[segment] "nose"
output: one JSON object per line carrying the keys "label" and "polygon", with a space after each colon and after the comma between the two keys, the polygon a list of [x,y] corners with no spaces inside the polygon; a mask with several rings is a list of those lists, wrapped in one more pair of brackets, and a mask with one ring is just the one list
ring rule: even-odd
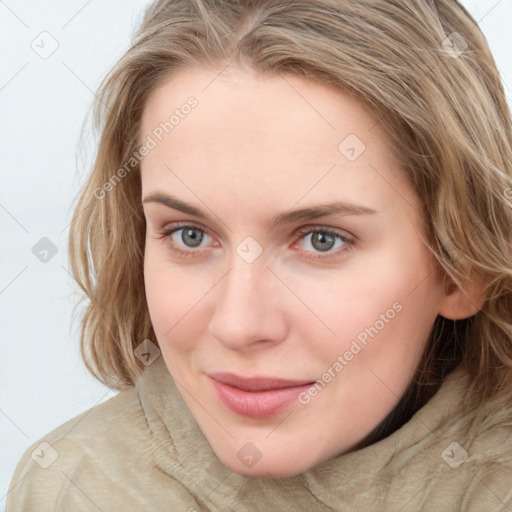
{"label": "nose", "polygon": [[283,286],[275,276],[267,267],[263,257],[251,263],[247,263],[235,254],[231,269],[222,281],[216,288],[216,305],[208,327],[209,333],[225,346],[233,350],[243,350],[249,347],[262,346],[267,347],[280,342],[285,339],[287,332],[285,313],[281,299],[284,293]]}

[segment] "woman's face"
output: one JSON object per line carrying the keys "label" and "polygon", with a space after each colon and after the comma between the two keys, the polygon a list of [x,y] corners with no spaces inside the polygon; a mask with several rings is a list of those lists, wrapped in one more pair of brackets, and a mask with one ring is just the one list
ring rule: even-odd
{"label": "woman's face", "polygon": [[382,127],[357,99],[333,89],[292,76],[263,77],[248,70],[230,68],[220,74],[202,70],[184,70],[151,94],[143,115],[140,138],[150,149],[141,164],[142,194],[147,225],[144,272],[148,308],[164,360],[191,412],[219,459],[235,472],[249,476],[284,476],[301,472],[336,455],[348,452],[390,413],[410,383],[437,314],[441,312],[445,289],[423,240],[421,204],[400,170]]}

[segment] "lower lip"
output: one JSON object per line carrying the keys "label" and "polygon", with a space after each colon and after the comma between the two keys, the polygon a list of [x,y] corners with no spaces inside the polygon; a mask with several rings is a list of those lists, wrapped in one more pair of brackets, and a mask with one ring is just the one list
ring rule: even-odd
{"label": "lower lip", "polygon": [[314,383],[294,387],[290,387],[279,389],[256,392],[245,391],[218,381],[211,379],[217,394],[222,403],[233,412],[240,415],[253,418],[266,418],[281,412],[288,405],[295,400],[297,400],[300,393],[308,390]]}

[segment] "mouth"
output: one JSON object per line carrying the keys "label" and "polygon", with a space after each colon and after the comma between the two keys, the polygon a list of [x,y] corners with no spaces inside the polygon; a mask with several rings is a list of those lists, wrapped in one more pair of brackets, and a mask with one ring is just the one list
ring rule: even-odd
{"label": "mouth", "polygon": [[242,416],[254,418],[266,418],[274,415],[282,411],[294,401],[303,392],[313,385],[315,381],[299,380],[289,380],[271,377],[263,377],[245,378],[234,374],[224,373],[213,373],[209,375],[210,381],[220,402],[232,412]]}
{"label": "mouth", "polygon": [[217,381],[245,391],[250,391],[255,392],[260,391],[275,390],[294,387],[299,387],[308,384],[314,383],[314,381],[302,380],[288,380],[275,377],[258,377],[248,378],[228,373],[213,373],[208,375],[213,379]]}

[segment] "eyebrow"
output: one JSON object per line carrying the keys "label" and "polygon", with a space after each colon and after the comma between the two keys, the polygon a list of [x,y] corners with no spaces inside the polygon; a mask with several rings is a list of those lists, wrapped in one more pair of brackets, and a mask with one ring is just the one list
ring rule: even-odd
{"label": "eyebrow", "polygon": [[[284,224],[313,219],[330,215],[353,215],[376,214],[380,212],[366,206],[343,202],[331,202],[285,212],[273,217],[273,225]],[[157,203],[176,210],[204,219],[208,219],[208,217],[203,211],[196,207],[186,203],[173,196],[166,193],[158,192],[149,193],[143,200],[143,203]]]}

